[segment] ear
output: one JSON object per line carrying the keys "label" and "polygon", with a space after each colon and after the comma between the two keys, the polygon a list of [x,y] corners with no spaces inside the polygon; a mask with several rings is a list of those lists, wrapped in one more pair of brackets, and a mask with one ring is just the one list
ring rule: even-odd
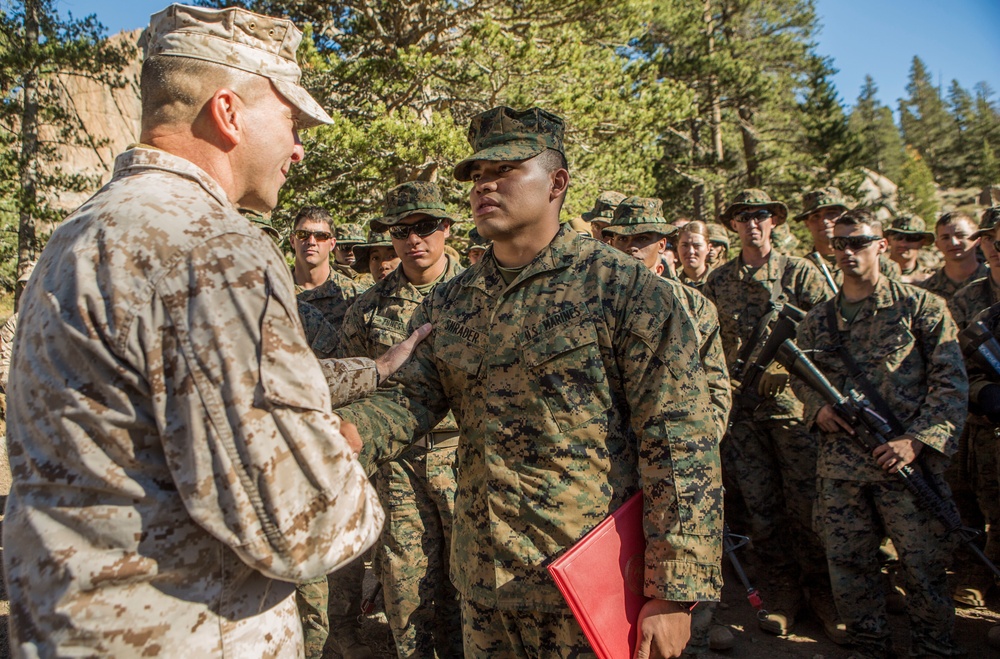
{"label": "ear", "polygon": [[884,254],[888,249],[888,244],[887,239],[884,237],[878,241],[878,251],[877,249],[878,254]]}
{"label": "ear", "polygon": [[446,221],[443,230],[443,234],[446,239],[450,237],[451,236],[450,229],[451,223],[450,221]]}
{"label": "ear", "polygon": [[569,172],[565,169],[561,168],[550,174],[550,201],[556,200],[561,196],[565,194],[568,188],[569,180]]}
{"label": "ear", "polygon": [[235,92],[225,88],[221,88],[214,93],[208,102],[209,116],[212,124],[223,142],[233,147],[241,141],[243,129],[243,117],[242,104]]}
{"label": "ear", "polygon": [[662,276],[665,267],[662,260],[658,260],[656,264],[653,269],[654,274],[658,276]]}
{"label": "ear", "polygon": [[659,254],[663,254],[666,252],[667,238],[665,237],[658,240],[657,244],[658,246],[657,250]]}

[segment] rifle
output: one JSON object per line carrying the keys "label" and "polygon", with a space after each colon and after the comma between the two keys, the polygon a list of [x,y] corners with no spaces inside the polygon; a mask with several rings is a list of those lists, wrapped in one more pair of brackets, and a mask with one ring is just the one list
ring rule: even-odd
{"label": "rifle", "polygon": [[960,331],[958,337],[962,352],[965,357],[975,362],[987,372],[1000,379],[1000,344],[994,336],[990,328],[995,322],[1000,313],[1000,302],[980,312],[967,327]]}
{"label": "rifle", "polygon": [[739,560],[734,552],[749,543],[749,537],[731,533],[728,523],[724,523],[723,544],[724,550],[746,591],[747,598],[752,607],[756,610],[758,619],[762,619],[769,614],[764,607],[762,599],[758,590],[752,586]]}
{"label": "rifle", "polygon": [[[818,393],[833,409],[835,413],[855,429],[854,437],[869,454],[879,446],[887,443],[894,438],[889,422],[874,410],[868,401],[853,391],[850,398],[844,396],[791,340],[785,340],[777,351],[776,358],[791,373],[802,379],[805,384]],[[956,533],[960,539],[969,549],[993,574],[995,578],[1000,578],[1000,569],[988,559],[974,541],[982,534],[977,530],[962,526],[957,510],[938,494],[927,481],[919,470],[912,465],[903,465],[895,474],[916,497],[920,505],[942,522],[948,533]]]}
{"label": "rifle", "polygon": [[798,323],[803,319],[805,312],[791,304],[784,304],[778,312],[778,319],[768,339],[758,353],[756,359],[743,370],[742,377],[740,384],[734,392],[734,400],[736,407],[744,408],[752,411],[761,405],[765,399],[757,393],[760,380],[773,360],[782,343],[787,339],[794,339]]}
{"label": "rifle", "polygon": [[818,267],[835,296],[838,292],[838,287],[836,284],[832,274],[824,257],[816,251],[807,254],[807,257],[815,263]]}

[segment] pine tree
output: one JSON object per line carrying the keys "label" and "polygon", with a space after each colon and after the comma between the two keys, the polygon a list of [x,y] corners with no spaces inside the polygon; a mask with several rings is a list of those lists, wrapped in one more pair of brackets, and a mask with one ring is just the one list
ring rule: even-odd
{"label": "pine tree", "polygon": [[831,78],[836,72],[827,58],[814,57],[810,73],[807,77],[805,98],[798,104],[803,128],[803,147],[801,151],[814,165],[814,170],[801,172],[802,188],[817,187],[831,183],[839,176],[860,164],[861,145],[857,137],[850,129],[848,118],[844,111]]}
{"label": "pine tree", "polygon": [[37,236],[37,221],[53,221],[59,216],[48,200],[61,191],[80,191],[93,188],[96,182],[79,174],[62,171],[52,165],[58,145],[65,144],[99,146],[83,129],[79,116],[66,104],[58,75],[86,76],[112,88],[124,84],[120,73],[134,54],[133,48],[125,41],[113,46],[103,36],[104,29],[93,16],[78,21],[70,15],[65,21],[58,14],[53,0],[22,0],[0,10],[0,129],[4,134],[3,169],[17,175],[11,185],[18,228],[17,271],[21,272],[42,248]]}
{"label": "pine tree", "polygon": [[905,159],[904,146],[899,130],[894,123],[891,110],[880,103],[877,97],[877,87],[871,76],[866,76],[863,86],[849,117],[849,127],[856,137],[860,145],[859,161],[861,165],[894,181],[899,180]]}
{"label": "pine tree", "polygon": [[943,181],[955,167],[949,161],[948,156],[954,152],[953,145],[954,137],[950,129],[951,122],[939,89],[934,84],[925,64],[919,57],[914,57],[906,90],[909,97],[900,101],[900,123],[905,143],[918,151],[932,172],[935,179]]}
{"label": "pine tree", "polygon": [[906,160],[902,168],[900,180],[898,182],[898,197],[900,211],[916,214],[928,221],[937,216],[939,208],[935,193],[936,189],[933,174],[921,154],[914,147],[906,146]]}

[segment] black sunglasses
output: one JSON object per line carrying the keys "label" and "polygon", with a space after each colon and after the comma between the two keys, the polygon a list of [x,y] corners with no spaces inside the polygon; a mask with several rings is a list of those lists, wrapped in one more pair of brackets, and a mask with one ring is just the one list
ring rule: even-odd
{"label": "black sunglasses", "polygon": [[292,235],[298,240],[303,242],[309,239],[310,236],[314,236],[318,242],[327,241],[334,237],[332,233],[324,231],[311,231],[298,229],[292,232]]}
{"label": "black sunglasses", "polygon": [[761,210],[751,211],[747,211],[737,214],[733,219],[738,222],[742,223],[746,223],[752,220],[755,220],[759,223],[763,222],[772,217],[773,214],[768,210],[762,209]]}
{"label": "black sunglasses", "polygon": [[855,252],[865,248],[870,244],[881,239],[881,236],[871,235],[863,235],[861,236],[833,237],[830,242],[833,249],[837,251],[842,251],[849,249]]}
{"label": "black sunglasses", "polygon": [[401,240],[407,238],[411,232],[420,237],[426,237],[441,229],[444,222],[444,220],[436,218],[430,218],[415,223],[411,225],[398,225],[389,227],[388,232],[392,238]]}

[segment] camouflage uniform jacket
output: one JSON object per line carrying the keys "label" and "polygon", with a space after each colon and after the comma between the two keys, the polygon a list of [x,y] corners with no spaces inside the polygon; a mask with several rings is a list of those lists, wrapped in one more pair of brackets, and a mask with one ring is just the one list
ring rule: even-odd
{"label": "camouflage uniform jacket", "polygon": [[[701,292],[713,302],[718,310],[722,341],[727,363],[731,369],[745,343],[751,339],[757,324],[769,307],[772,287],[778,276],[778,259],[785,259],[785,265],[781,280],[779,302],[791,304],[806,311],[829,297],[829,289],[818,270],[800,258],[782,255],[772,250],[769,261],[757,269],[747,268],[740,255],[712,271]],[[766,401],[753,413],[755,419],[801,418],[801,404],[788,390]],[[769,333],[765,332],[758,344],[763,345]],[[748,362],[756,355],[751,352]]]}
{"label": "camouflage uniform jacket", "polygon": [[973,274],[967,279],[961,282],[954,282],[946,275],[943,266],[928,278],[916,285],[922,288],[942,297],[947,301],[951,299],[959,289],[981,278],[989,276],[989,267],[985,264],[981,263]]}
{"label": "camouflage uniform jacket", "polygon": [[[408,337],[407,325],[413,313],[424,297],[406,278],[401,267],[397,268],[354,301],[345,318],[338,355],[344,355],[378,357]],[[440,283],[450,280],[465,269],[451,256],[446,254],[447,265]],[[458,427],[453,416],[450,412],[435,429],[441,431],[456,431]]]}
{"label": "camouflage uniform jacket", "polygon": [[13,656],[131,656],[183,652],[198,657],[294,656],[302,653],[302,635],[291,584],[326,574],[365,550],[377,539],[384,518],[375,493],[342,437],[327,389],[305,385],[324,377],[303,336],[288,268],[273,242],[236,211],[216,181],[190,162],[162,151],[138,147],[117,157],[113,179],[53,233],[24,294],[11,380],[9,443],[14,482],[4,521],[4,562],[10,601]]}
{"label": "camouflage uniform jacket", "polygon": [[10,371],[10,366],[13,346],[13,342],[17,324],[18,315],[15,311],[0,328],[0,387],[6,392]]}
{"label": "camouflage uniform jacket", "polygon": [[700,338],[700,356],[707,375],[713,403],[720,429],[719,438],[723,436],[727,427],[732,404],[732,393],[730,380],[720,335],[720,329],[717,311],[713,303],[696,289],[675,280],[665,279],[694,321]]}
{"label": "camouflage uniform jacket", "polygon": [[331,266],[329,279],[313,289],[306,290],[296,286],[297,297],[300,301],[307,302],[319,309],[329,324],[336,330],[340,329],[347,310],[352,303],[365,289],[363,285],[341,274]]}
{"label": "camouflage uniform jacket", "polygon": [[[968,383],[954,323],[942,299],[916,287],[880,277],[874,292],[864,303],[851,323],[845,321],[839,312],[840,294],[832,303],[819,305],[809,312],[797,329],[797,343],[836,388],[846,395],[861,388],[849,380],[847,368],[837,355],[835,338],[830,334],[829,315],[833,306],[842,343],[909,434],[933,450],[923,450],[921,460],[930,468],[940,474],[957,447],[956,443],[965,421],[968,389]],[[870,454],[844,433],[822,433],[818,467],[818,476],[845,480],[874,481],[896,478],[878,467]],[[805,405],[806,427],[814,427],[816,414],[825,403],[822,398],[794,376],[791,384]]]}
{"label": "camouflage uniform jacket", "polygon": [[713,269],[710,268],[704,273],[700,279],[693,279],[687,276],[683,268],[678,268],[676,272],[676,280],[681,283],[700,291],[706,282]]}
{"label": "camouflage uniform jacket", "polygon": [[641,487],[645,493],[645,595],[670,600],[718,599],[720,584],[722,491],[717,431],[705,373],[701,366],[697,331],[682,305],[660,279],[629,256],[563,226],[552,242],[507,287],[493,259],[487,257],[450,281],[436,287],[412,315],[411,328],[432,321],[435,330],[417,349],[414,358],[395,375],[396,385],[339,412],[358,426],[366,442],[362,460],[383,449],[388,441],[423,435],[452,408],[460,429],[451,577],[461,596],[491,607],[564,612],[565,604],[546,571],[546,563],[583,536]]}
{"label": "camouflage uniform jacket", "polygon": [[360,273],[353,269],[352,266],[339,263],[331,260],[331,268],[335,271],[356,282],[363,290],[367,290],[373,284],[373,280],[370,274],[366,272]]}
{"label": "camouflage uniform jacket", "polygon": [[[963,329],[971,323],[979,313],[1000,301],[1000,287],[995,283],[987,270],[987,276],[975,280],[958,290],[947,303],[959,331]],[[979,393],[983,387],[995,381],[996,377],[983,371],[973,360],[966,360],[970,384],[969,399],[977,402]],[[989,423],[984,416],[975,415],[975,419],[985,424]],[[990,327],[995,332],[996,328]]]}
{"label": "camouflage uniform jacket", "polygon": [[[816,259],[822,259],[839,289],[842,284],[842,272],[832,257],[821,255],[814,247],[813,251],[807,254],[805,260],[822,273],[822,269],[820,264]],[[902,272],[900,266],[882,253],[879,257],[880,274],[884,276],[897,281],[901,280]],[[828,288],[829,294],[834,293]],[[825,275],[822,280],[826,283]]]}

